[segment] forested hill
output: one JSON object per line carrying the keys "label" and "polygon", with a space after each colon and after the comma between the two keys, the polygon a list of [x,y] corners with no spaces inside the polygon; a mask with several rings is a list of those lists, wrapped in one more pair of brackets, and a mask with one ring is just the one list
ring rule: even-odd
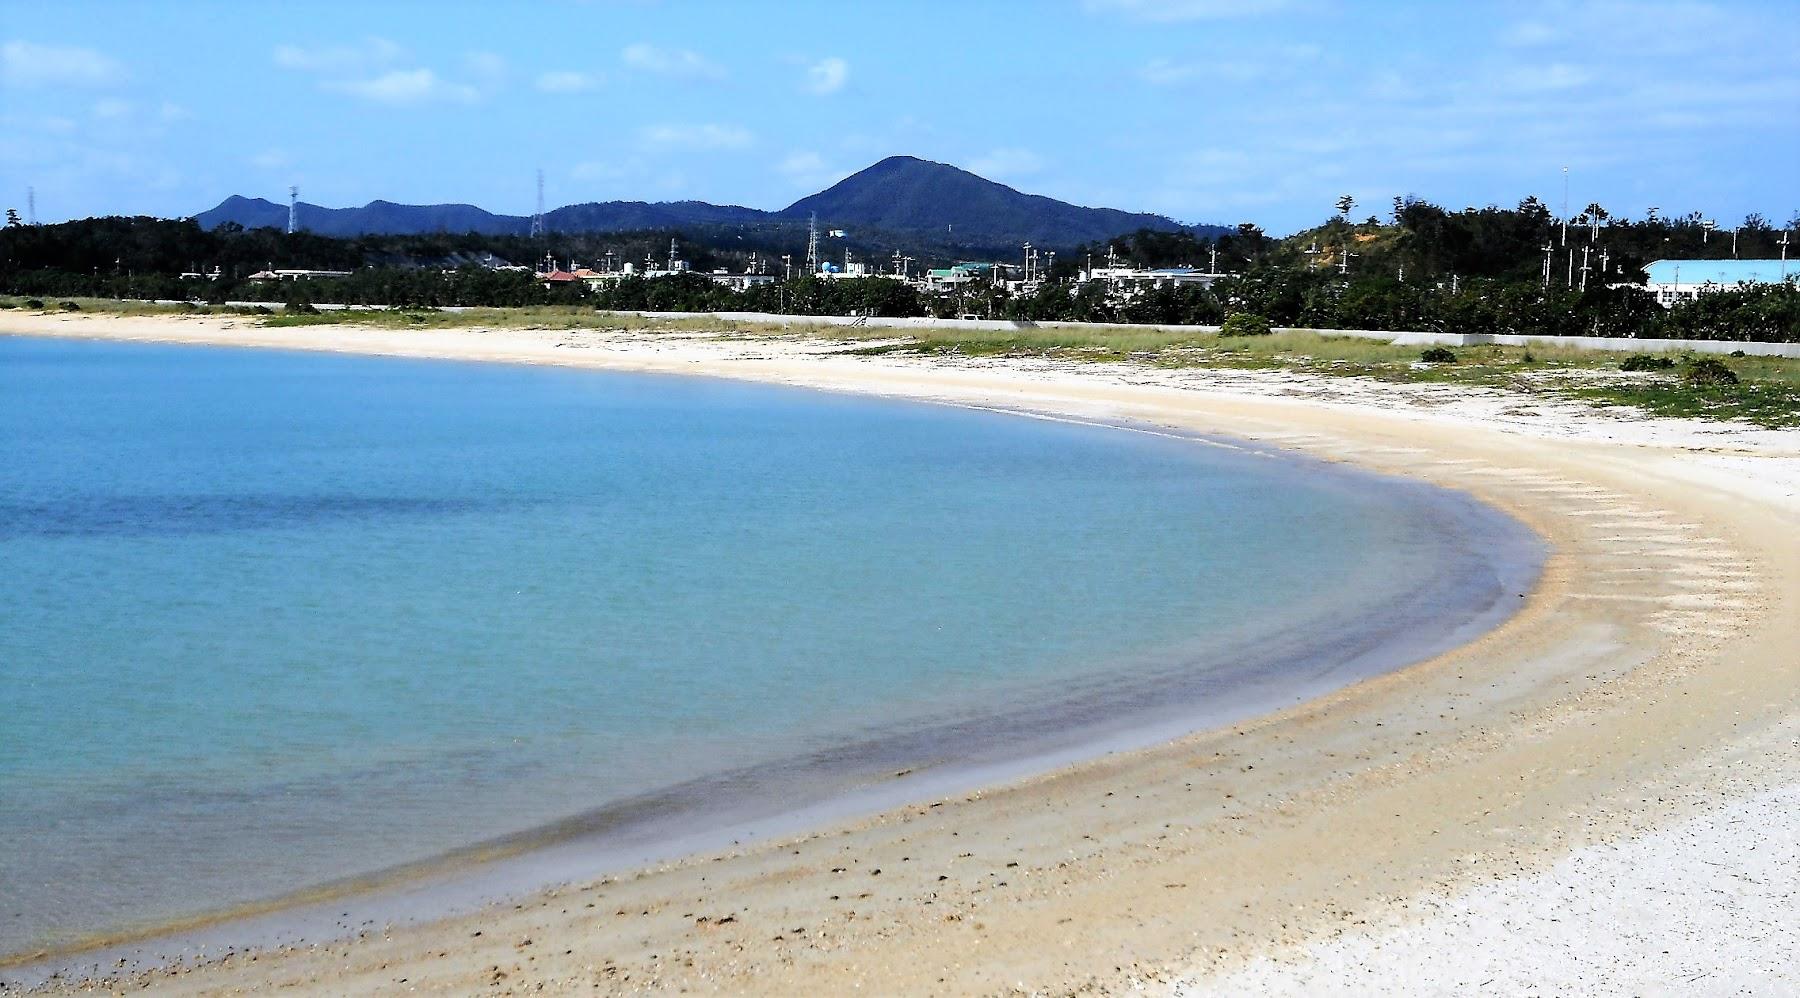
{"label": "forested hill", "polygon": [[[721,226],[800,226],[815,212],[824,227],[875,230],[895,240],[909,237],[934,246],[1001,247],[1030,242],[1047,249],[1103,240],[1142,229],[1210,235],[1228,231],[1215,225],[1185,226],[1162,215],[1078,206],[1039,195],[1026,194],[951,166],[907,157],[890,157],[782,210],[776,212],[696,201],[662,202],[615,201],[574,204],[545,213],[545,228],[552,233],[600,233]],[[410,205],[378,200],[358,208],[328,208],[301,201],[296,212],[299,227],[318,235],[335,236],[447,234],[523,235],[530,231],[529,217],[497,214],[466,204]],[[287,226],[288,207],[263,199],[233,196],[194,217],[208,231],[230,222],[248,229]]]}
{"label": "forested hill", "polygon": [[897,155],[880,161],[820,193],[801,199],[779,214],[797,220],[813,214],[835,226],[860,224],[891,232],[928,232],[978,244],[1032,242],[1043,247],[1069,247],[1139,231],[1190,231],[1202,235],[1227,233],[1228,227],[1208,225],[1186,226],[1163,215],[1078,206],[1040,195],[1027,194],[950,165]]}

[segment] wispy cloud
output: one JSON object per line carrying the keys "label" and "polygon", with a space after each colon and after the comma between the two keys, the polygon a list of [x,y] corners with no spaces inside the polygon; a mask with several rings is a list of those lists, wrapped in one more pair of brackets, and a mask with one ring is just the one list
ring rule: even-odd
{"label": "wispy cloud", "polygon": [[698,53],[690,50],[661,48],[647,43],[634,43],[621,51],[621,61],[628,68],[672,77],[696,79],[718,79],[724,76],[723,69]]}
{"label": "wispy cloud", "polygon": [[579,71],[562,70],[545,72],[539,75],[535,81],[536,88],[544,93],[567,94],[587,92],[598,89],[601,83],[600,77],[595,74]]}
{"label": "wispy cloud", "polygon": [[806,70],[804,88],[807,92],[822,96],[835,93],[843,88],[849,77],[849,64],[844,58],[832,56],[822,59],[807,66]]}
{"label": "wispy cloud", "polygon": [[701,124],[664,124],[649,126],[642,131],[642,137],[648,145],[663,147],[679,147],[701,149],[732,149],[745,148],[753,143],[755,137],[749,130],[736,125],[705,123]]}
{"label": "wispy cloud", "polygon": [[277,148],[263,150],[249,157],[248,162],[259,169],[270,170],[280,169],[287,166],[291,161],[289,154],[284,150]]}
{"label": "wispy cloud", "polygon": [[439,103],[473,103],[500,84],[507,70],[505,60],[494,53],[474,52],[462,57],[460,79],[446,77],[433,68],[404,64],[410,62],[404,49],[390,40],[371,36],[355,44],[306,48],[289,44],[276,47],[273,58],[277,66],[318,76],[320,89],[387,106],[400,107]]}
{"label": "wispy cloud", "polygon": [[1041,172],[1045,165],[1043,159],[1031,150],[1015,147],[995,149],[969,163],[970,172],[992,179],[1017,179]]}
{"label": "wispy cloud", "polygon": [[1295,6],[1294,0],[1084,0],[1083,7],[1091,13],[1122,16],[1132,20],[1160,23],[1235,18],[1273,13]]}
{"label": "wispy cloud", "polygon": [[124,77],[123,67],[115,60],[93,49],[72,46],[48,45],[19,40],[10,40],[0,44],[0,79],[8,85],[22,88],[55,86],[64,87],[103,87],[117,82]]}
{"label": "wispy cloud", "polygon": [[777,172],[796,188],[812,191],[820,190],[845,177],[850,171],[833,164],[816,152],[808,150],[791,152],[776,165]]}
{"label": "wispy cloud", "polygon": [[387,39],[371,36],[353,44],[322,46],[309,48],[287,44],[277,46],[274,52],[274,62],[282,68],[324,74],[357,75],[367,74],[395,63],[404,53],[399,45]]}
{"label": "wispy cloud", "polygon": [[471,103],[480,98],[480,92],[476,87],[443,79],[430,69],[421,68],[409,70],[393,70],[369,79],[326,82],[324,88],[380,104],[404,106],[435,102]]}

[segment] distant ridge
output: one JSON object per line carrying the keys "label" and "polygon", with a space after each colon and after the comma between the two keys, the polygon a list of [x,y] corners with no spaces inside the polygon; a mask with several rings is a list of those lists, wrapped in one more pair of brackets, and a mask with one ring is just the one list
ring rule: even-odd
{"label": "distant ridge", "polygon": [[[1142,229],[1194,232],[1203,235],[1229,231],[1220,225],[1185,225],[1162,215],[1078,206],[1039,195],[1027,194],[949,165],[903,156],[886,158],[824,190],[776,212],[696,201],[662,202],[612,201],[569,205],[545,213],[545,228],[551,232],[586,233],[763,224],[800,221],[815,212],[829,226],[875,229],[896,236],[914,235],[966,245],[1008,245],[1029,241],[1047,248],[1097,242]],[[302,202],[297,211],[301,228],[334,238],[381,234],[412,235],[437,232],[524,235],[530,231],[529,217],[497,214],[466,204],[410,205],[377,199],[359,208],[329,208]],[[288,206],[263,199],[234,195],[194,217],[207,230],[232,222],[247,228],[286,226]]]}

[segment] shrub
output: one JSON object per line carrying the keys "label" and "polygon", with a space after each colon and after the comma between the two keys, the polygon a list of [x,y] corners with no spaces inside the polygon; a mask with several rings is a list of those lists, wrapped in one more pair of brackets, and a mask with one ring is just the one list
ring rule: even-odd
{"label": "shrub", "polygon": [[1620,364],[1620,370],[1627,372],[1637,372],[1673,369],[1675,363],[1673,359],[1666,356],[1638,353],[1627,356]]}
{"label": "shrub", "polygon": [[1721,361],[1711,358],[1702,358],[1689,361],[1682,373],[1682,378],[1685,384],[1695,387],[1719,387],[1739,384],[1739,378],[1730,368]]}
{"label": "shrub", "polygon": [[318,309],[310,303],[295,301],[290,301],[284,305],[283,310],[285,314],[302,315],[316,315],[320,314]]}
{"label": "shrub", "polygon": [[36,310],[41,310],[45,308],[45,303],[42,299],[30,298],[25,303],[25,307]]}
{"label": "shrub", "polygon": [[1269,335],[1272,330],[1268,319],[1258,314],[1246,312],[1239,312],[1226,317],[1219,334],[1226,337],[1237,337]]}
{"label": "shrub", "polygon": [[80,311],[81,307],[76,301],[66,300],[59,303],[59,307],[64,311],[73,312]]}
{"label": "shrub", "polygon": [[1421,352],[1420,359],[1427,363],[1455,363],[1457,359],[1455,353],[1443,346],[1433,346]]}
{"label": "shrub", "polygon": [[1733,358],[1742,358],[1746,357],[1746,353],[1741,348],[1730,352],[1729,356]]}

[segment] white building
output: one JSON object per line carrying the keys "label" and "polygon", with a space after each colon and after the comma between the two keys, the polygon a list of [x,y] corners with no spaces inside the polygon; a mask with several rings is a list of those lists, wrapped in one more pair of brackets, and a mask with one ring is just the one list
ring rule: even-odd
{"label": "white building", "polygon": [[1690,301],[1704,293],[1735,288],[1741,285],[1775,284],[1800,280],[1800,261],[1792,263],[1784,259],[1746,260],[1722,260],[1679,259],[1655,261],[1645,266],[1647,277],[1645,286],[1665,308],[1683,301]]}

